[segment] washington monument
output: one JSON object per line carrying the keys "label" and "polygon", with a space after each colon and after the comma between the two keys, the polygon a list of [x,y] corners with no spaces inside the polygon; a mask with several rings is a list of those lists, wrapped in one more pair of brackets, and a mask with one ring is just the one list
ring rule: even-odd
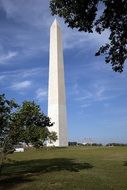
{"label": "washington monument", "polygon": [[47,146],[51,146],[64,147],[68,146],[67,131],[67,125],[66,106],[65,88],[64,71],[63,54],[62,41],[61,30],[59,25],[56,19],[55,19],[50,29],[50,46],[49,65],[49,79],[48,98],[48,115],[51,119],[51,122],[55,122],[54,123],[53,127],[49,127],[49,131],[55,131],[57,134],[57,138],[56,142],[49,142],[48,141]]}

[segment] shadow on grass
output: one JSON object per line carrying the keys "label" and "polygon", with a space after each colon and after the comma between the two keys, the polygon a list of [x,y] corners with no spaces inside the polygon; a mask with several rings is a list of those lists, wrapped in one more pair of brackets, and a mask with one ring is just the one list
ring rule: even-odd
{"label": "shadow on grass", "polygon": [[78,172],[81,170],[90,169],[94,166],[88,163],[76,163],[75,160],[62,158],[56,158],[54,159],[40,159],[24,161],[14,161],[11,163],[9,163],[4,166],[2,175],[0,181],[0,190],[5,189],[7,190],[12,189],[18,185],[19,184],[30,182],[34,180],[34,176],[40,175],[47,172],[61,171]]}
{"label": "shadow on grass", "polygon": [[127,161],[125,161],[124,164],[124,166],[127,166]]}

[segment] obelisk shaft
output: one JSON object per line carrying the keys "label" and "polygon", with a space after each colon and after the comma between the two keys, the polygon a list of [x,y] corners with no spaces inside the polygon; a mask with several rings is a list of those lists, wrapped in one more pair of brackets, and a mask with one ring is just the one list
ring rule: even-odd
{"label": "obelisk shaft", "polygon": [[66,107],[65,88],[64,73],[63,54],[62,42],[61,31],[60,27],[56,19],[55,20],[52,25],[50,31],[50,51],[49,70],[49,80],[48,99],[48,115],[54,123],[53,127],[50,127],[49,129],[50,131],[54,131],[57,133],[57,137],[58,137],[57,141],[52,143],[48,143],[48,146],[56,146],[63,147],[68,146],[67,135],[67,124]]}

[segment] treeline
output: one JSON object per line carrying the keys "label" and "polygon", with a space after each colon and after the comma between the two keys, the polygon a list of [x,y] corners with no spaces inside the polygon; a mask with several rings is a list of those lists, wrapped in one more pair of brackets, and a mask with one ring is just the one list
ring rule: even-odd
{"label": "treeline", "polygon": [[97,143],[86,143],[86,144],[75,142],[77,141],[75,141],[67,143],[70,145],[68,146],[103,146],[103,144]]}
{"label": "treeline", "polygon": [[104,145],[100,143],[86,143],[86,144],[75,142],[77,141],[72,141],[74,142],[69,142],[69,146],[99,146],[97,147],[105,146],[109,147],[116,146],[127,146],[127,144],[121,143],[109,143],[105,145]]}
{"label": "treeline", "polygon": [[106,146],[127,146],[127,144],[121,143],[110,143],[106,144]]}

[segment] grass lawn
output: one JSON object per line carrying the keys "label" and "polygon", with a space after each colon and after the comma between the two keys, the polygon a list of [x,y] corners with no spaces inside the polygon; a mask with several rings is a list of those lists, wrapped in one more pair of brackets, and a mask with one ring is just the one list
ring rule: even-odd
{"label": "grass lawn", "polygon": [[60,148],[45,150],[28,150],[23,153],[15,153],[8,156],[8,160],[6,164],[3,169],[2,175],[0,178],[0,190],[59,190],[57,189],[64,190],[127,190],[127,147],[94,148],[76,147],[74,148]]}

